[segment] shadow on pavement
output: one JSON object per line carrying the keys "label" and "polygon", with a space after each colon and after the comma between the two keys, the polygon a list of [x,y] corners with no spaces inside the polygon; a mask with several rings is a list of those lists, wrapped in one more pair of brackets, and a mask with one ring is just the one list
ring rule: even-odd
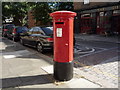
{"label": "shadow on pavement", "polygon": [[30,76],[21,77],[9,78],[2,79],[2,87],[0,87],[1,88],[7,88],[21,86],[35,85],[46,84],[53,83],[54,81],[53,76],[50,74],[44,74],[44,75]]}

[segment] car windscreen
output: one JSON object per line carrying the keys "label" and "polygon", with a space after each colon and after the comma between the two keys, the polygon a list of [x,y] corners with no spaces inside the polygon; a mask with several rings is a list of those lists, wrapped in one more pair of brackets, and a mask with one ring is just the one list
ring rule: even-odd
{"label": "car windscreen", "polygon": [[17,27],[17,32],[20,33],[27,31],[28,31],[28,28],[26,27]]}
{"label": "car windscreen", "polygon": [[5,28],[6,29],[12,28],[16,26],[12,24],[8,25],[6,25]]}
{"label": "car windscreen", "polygon": [[48,37],[49,36],[53,35],[53,30],[49,28],[43,27],[45,28],[41,28],[45,33]]}

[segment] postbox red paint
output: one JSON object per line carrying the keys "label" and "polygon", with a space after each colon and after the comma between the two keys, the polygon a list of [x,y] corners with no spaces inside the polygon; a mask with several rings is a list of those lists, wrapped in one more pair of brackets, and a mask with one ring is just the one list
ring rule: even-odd
{"label": "postbox red paint", "polygon": [[73,76],[73,62],[72,64],[73,58],[73,26],[74,18],[76,15],[76,13],[69,11],[57,11],[50,14],[50,15],[53,19],[54,36],[54,75],[55,79],[62,81],[66,81],[71,79]]}

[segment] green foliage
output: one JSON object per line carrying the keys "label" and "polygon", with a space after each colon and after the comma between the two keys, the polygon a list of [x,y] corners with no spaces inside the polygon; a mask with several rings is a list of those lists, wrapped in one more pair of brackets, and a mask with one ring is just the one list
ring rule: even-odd
{"label": "green foliage", "polygon": [[73,2],[59,2],[57,5],[58,9],[57,7],[57,10],[64,10],[73,11]]}
{"label": "green foliage", "polygon": [[51,18],[49,14],[52,12],[60,10],[68,10],[72,11],[73,9],[73,3],[71,2],[3,2],[2,5],[2,15],[3,13],[2,18],[4,22],[6,20],[4,19],[12,18],[14,19],[13,23],[16,25],[25,25],[27,22],[27,15],[29,14],[27,14],[30,9],[31,11],[32,9],[34,18],[36,21],[36,23],[40,21],[41,22],[45,25],[47,23],[51,21]]}
{"label": "green foliage", "polygon": [[36,23],[40,21],[43,23],[41,24],[45,24],[49,22],[50,22],[50,18],[49,13],[51,13],[51,8],[50,8],[48,3],[46,2],[39,2],[37,3],[36,3],[32,9],[33,10],[33,14],[34,18],[36,21]]}
{"label": "green foliage", "polygon": [[49,5],[53,13],[55,11],[64,10],[73,11],[73,2],[50,2]]}
{"label": "green foliage", "polygon": [[26,23],[26,20],[28,8],[27,2],[3,2],[2,5],[2,12],[3,16],[2,17],[4,22],[5,20],[6,19],[13,18],[14,19],[13,23],[17,25],[22,25]]}

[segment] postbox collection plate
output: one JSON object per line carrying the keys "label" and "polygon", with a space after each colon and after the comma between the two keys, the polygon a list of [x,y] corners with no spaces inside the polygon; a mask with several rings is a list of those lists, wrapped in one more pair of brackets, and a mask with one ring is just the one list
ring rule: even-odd
{"label": "postbox collection plate", "polygon": [[57,28],[57,34],[56,32],[57,37],[62,37],[62,28]]}

